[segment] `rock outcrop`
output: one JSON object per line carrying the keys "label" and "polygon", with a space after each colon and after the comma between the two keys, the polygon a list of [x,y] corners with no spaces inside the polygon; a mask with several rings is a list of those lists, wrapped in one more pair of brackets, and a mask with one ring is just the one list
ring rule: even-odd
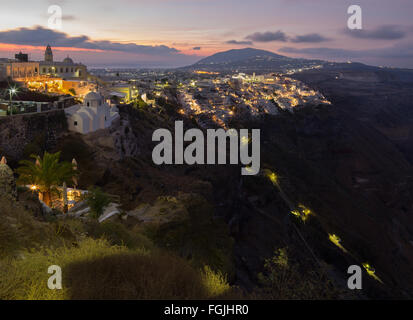
{"label": "rock outcrop", "polygon": [[9,166],[8,167],[7,162],[4,156],[1,160],[0,165],[0,197],[4,197],[9,199],[14,200],[17,198],[17,194],[16,183],[15,178],[13,172]]}
{"label": "rock outcrop", "polygon": [[67,125],[65,116],[63,110],[57,110],[48,112],[34,114],[16,115],[9,117],[0,117],[0,151],[5,154],[10,162],[14,162],[20,160],[23,156],[27,145],[33,143],[36,139],[47,151],[53,148],[61,134],[65,133]]}

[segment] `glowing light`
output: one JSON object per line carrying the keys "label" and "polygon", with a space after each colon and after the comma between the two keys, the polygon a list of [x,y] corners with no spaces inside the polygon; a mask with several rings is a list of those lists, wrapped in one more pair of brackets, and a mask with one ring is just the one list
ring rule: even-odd
{"label": "glowing light", "polygon": [[299,211],[297,210],[292,210],[291,213],[292,214],[298,218],[301,218],[301,215]]}
{"label": "glowing light", "polygon": [[362,265],[368,274],[370,276],[381,283],[383,283],[381,279],[375,274],[375,269],[368,263],[363,263]]}
{"label": "glowing light", "polygon": [[39,188],[35,185],[31,185],[30,188],[30,189],[34,191],[38,189]]}
{"label": "glowing light", "polygon": [[252,173],[253,171],[252,167],[250,166],[248,166],[245,168],[247,172]]}
{"label": "glowing light", "polygon": [[277,177],[276,173],[273,172],[269,174],[268,177],[273,184],[278,184],[278,175]]}
{"label": "glowing light", "polygon": [[308,208],[301,204],[299,204],[297,209],[290,212],[292,214],[298,218],[299,218],[304,222],[308,219],[310,215],[314,215],[314,213]]}
{"label": "glowing light", "polygon": [[211,72],[200,70],[194,71],[195,74],[200,74],[215,75],[219,75],[219,73],[217,72]]}
{"label": "glowing light", "polygon": [[341,240],[337,235],[333,234],[329,234],[329,240],[335,245],[343,251],[347,253],[347,251],[341,244]]}
{"label": "glowing light", "polygon": [[243,136],[241,139],[241,144],[244,145],[245,145],[249,144],[250,140],[248,137]]}
{"label": "glowing light", "polygon": [[308,208],[302,204],[299,204],[298,206],[300,211],[302,215],[302,220],[305,221],[307,220],[309,216],[313,214],[313,212]]}

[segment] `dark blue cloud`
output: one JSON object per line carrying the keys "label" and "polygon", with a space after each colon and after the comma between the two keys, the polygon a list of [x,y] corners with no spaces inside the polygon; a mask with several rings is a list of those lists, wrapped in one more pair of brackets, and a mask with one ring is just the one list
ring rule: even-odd
{"label": "dark blue cloud", "polygon": [[360,29],[362,30],[354,30],[346,29],[346,33],[350,36],[354,38],[366,39],[387,40],[396,40],[401,39],[406,37],[407,33],[402,27],[394,25],[384,25],[372,30]]}
{"label": "dark blue cloud", "polygon": [[330,41],[331,40],[321,35],[316,33],[312,33],[312,34],[301,35],[297,35],[296,37],[290,39],[291,42],[300,43],[318,43],[328,41]]}
{"label": "dark blue cloud", "polygon": [[225,42],[226,44],[239,45],[251,45],[254,43],[251,41],[240,41],[234,40],[230,40]]}
{"label": "dark blue cloud", "polygon": [[276,41],[283,42],[306,43],[318,43],[327,41],[331,40],[317,33],[306,34],[304,35],[299,35],[292,37],[289,36],[284,32],[280,30],[275,32],[262,32],[264,33],[257,32],[247,36],[246,39],[256,42],[271,42]]}
{"label": "dark blue cloud", "polygon": [[279,30],[280,31],[273,32],[269,32],[271,31],[260,33],[262,32],[257,32],[247,36],[248,37],[244,38],[255,42],[269,42],[276,41],[285,42],[289,41],[287,36],[284,32]]}
{"label": "dark blue cloud", "polygon": [[297,54],[314,57],[324,58],[339,59],[346,58],[344,59],[365,58],[380,58],[403,59],[413,59],[413,43],[402,43],[404,44],[399,44],[389,47],[374,49],[354,50],[341,48],[315,47],[309,48],[303,48],[283,47],[277,50],[284,53]]}

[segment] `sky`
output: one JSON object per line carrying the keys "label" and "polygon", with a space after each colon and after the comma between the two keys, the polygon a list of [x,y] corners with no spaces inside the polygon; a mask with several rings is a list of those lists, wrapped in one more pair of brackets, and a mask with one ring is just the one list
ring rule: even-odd
{"label": "sky", "polygon": [[[42,60],[45,47],[48,43],[52,46],[56,60],[61,60],[69,55],[76,62],[81,62],[91,67],[173,67],[189,65],[207,56],[221,51],[249,47],[266,50],[293,57],[314,58],[335,61],[357,61],[373,65],[413,68],[413,0],[214,0],[58,0],[28,0],[12,1],[0,0],[2,4],[0,14],[0,57],[11,58],[19,51],[28,52],[32,60]],[[348,6],[358,4],[362,10],[362,30],[351,30],[347,28]],[[58,5],[62,12],[62,24],[60,28],[50,22],[53,12],[49,13],[49,6]]]}

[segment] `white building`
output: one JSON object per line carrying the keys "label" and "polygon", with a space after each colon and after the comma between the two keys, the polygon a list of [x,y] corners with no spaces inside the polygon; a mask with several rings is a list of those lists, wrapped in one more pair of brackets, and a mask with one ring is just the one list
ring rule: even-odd
{"label": "white building", "polygon": [[91,92],[85,96],[83,105],[75,105],[65,109],[68,123],[68,127],[70,131],[74,131],[83,134],[85,134],[110,127],[114,121],[120,118],[117,107],[110,107],[99,93]]}
{"label": "white building", "polygon": [[[26,61],[7,59],[0,59],[0,80],[10,78],[17,81],[22,81],[28,78],[43,76],[61,78],[67,80],[87,80],[88,76],[87,67],[80,63],[75,63],[71,58],[67,57],[63,61],[59,62],[53,60],[53,53],[49,44],[45,50],[44,61]],[[23,55],[21,52],[19,56]]]}

